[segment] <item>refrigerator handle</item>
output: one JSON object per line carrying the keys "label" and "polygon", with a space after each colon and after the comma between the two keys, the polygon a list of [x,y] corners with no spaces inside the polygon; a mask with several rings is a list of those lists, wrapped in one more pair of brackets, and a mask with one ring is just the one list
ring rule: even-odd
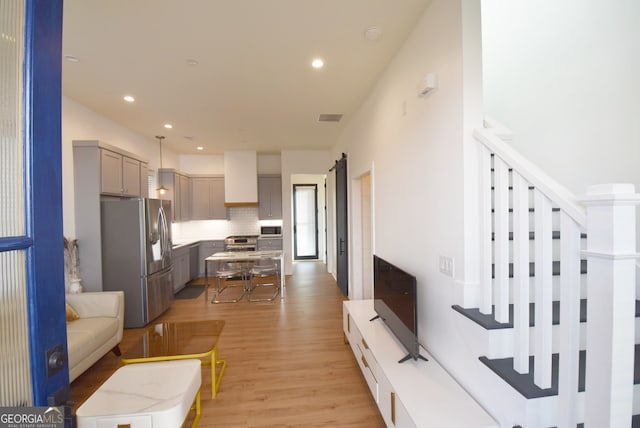
{"label": "refrigerator handle", "polygon": [[159,220],[158,224],[159,228],[158,227],[161,243],[161,250],[163,257],[170,251],[170,245],[168,235],[169,237],[168,230],[168,225],[165,213],[162,207],[159,210]]}

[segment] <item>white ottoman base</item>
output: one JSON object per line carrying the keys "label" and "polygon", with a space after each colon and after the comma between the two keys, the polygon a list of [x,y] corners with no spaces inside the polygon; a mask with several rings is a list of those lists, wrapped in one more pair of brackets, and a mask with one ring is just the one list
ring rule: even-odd
{"label": "white ottoman base", "polygon": [[193,426],[197,425],[200,415],[200,409],[201,361],[196,359],[179,360],[141,363],[126,365],[120,368],[85,402],[78,408],[76,415],[78,428],[116,428],[120,427],[137,428],[170,428],[181,427],[195,400],[196,404],[196,416]]}

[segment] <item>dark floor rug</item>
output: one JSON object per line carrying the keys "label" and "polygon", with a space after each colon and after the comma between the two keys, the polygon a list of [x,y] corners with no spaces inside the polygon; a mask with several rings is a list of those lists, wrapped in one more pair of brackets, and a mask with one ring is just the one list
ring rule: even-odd
{"label": "dark floor rug", "polygon": [[205,289],[205,285],[190,284],[186,286],[176,294],[174,296],[175,299],[194,299],[199,297]]}

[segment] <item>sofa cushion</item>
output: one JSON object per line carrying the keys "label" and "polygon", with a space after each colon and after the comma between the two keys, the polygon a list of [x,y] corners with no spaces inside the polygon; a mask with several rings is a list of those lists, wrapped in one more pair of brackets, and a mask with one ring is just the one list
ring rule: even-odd
{"label": "sofa cushion", "polygon": [[95,317],[93,318],[82,318],[67,324],[67,341],[69,360],[69,366],[72,367],[92,353],[102,344],[106,342],[117,334],[118,328],[118,322],[117,318],[103,317]]}

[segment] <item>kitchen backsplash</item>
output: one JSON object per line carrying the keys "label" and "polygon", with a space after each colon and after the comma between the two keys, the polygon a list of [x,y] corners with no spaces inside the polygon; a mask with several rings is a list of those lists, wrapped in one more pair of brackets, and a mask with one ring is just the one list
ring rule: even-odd
{"label": "kitchen backsplash", "polygon": [[[229,220],[203,220],[173,223],[172,226],[172,239],[174,244],[194,241],[214,239],[222,239],[231,235],[260,235],[260,224],[266,224],[258,219],[258,207],[235,207],[229,209]],[[281,225],[281,220],[276,225]],[[270,224],[275,222],[271,221]]]}

